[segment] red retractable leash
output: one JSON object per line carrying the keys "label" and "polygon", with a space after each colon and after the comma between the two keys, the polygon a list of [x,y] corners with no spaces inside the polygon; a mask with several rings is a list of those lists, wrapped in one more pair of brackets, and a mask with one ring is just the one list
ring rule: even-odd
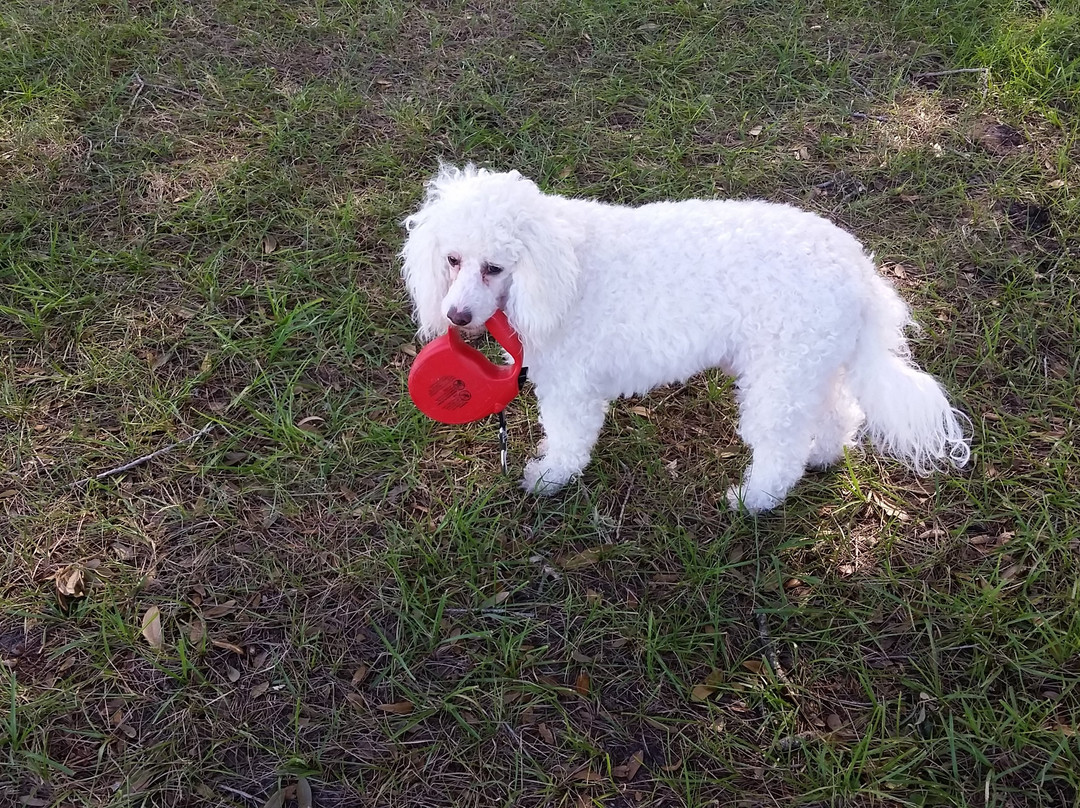
{"label": "red retractable leash", "polygon": [[499,309],[485,324],[488,331],[513,359],[513,365],[499,365],[492,362],[476,349],[466,344],[456,329],[452,328],[423,348],[416,357],[409,373],[408,386],[410,397],[423,413],[434,420],[449,424],[461,424],[476,421],[494,414],[499,414],[501,452],[503,471],[507,471],[507,442],[504,409],[519,392],[524,376],[522,343],[503,312]]}

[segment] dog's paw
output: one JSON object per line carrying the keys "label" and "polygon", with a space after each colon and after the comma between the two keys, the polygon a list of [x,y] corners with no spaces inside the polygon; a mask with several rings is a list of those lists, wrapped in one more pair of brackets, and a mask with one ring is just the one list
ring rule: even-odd
{"label": "dog's paw", "polygon": [[572,475],[567,475],[549,464],[541,457],[528,462],[525,467],[521,486],[526,492],[543,496],[549,496],[557,492],[568,482]]}
{"label": "dog's paw", "polygon": [[781,503],[781,500],[765,491],[757,489],[747,489],[744,485],[730,487],[727,492],[727,501],[734,512],[744,511],[751,515],[756,515],[771,510]]}

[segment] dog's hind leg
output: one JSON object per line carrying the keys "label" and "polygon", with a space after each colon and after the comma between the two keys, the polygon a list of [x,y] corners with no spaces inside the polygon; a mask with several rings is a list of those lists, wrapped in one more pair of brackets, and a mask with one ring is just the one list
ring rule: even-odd
{"label": "dog's hind leg", "polygon": [[827,398],[828,388],[817,376],[787,368],[740,379],[742,385],[737,396],[740,412],[739,434],[752,450],[752,459],[741,484],[728,490],[728,501],[733,509],[743,508],[752,514],[767,511],[780,504],[790,490],[804,474],[810,455],[816,420]]}
{"label": "dog's hind leg", "polygon": [[522,486],[526,491],[544,495],[553,494],[584,469],[590,458],[591,452],[605,420],[608,402],[603,400],[568,396],[565,390],[558,390],[557,395],[539,395],[540,413],[545,435],[538,448],[542,455],[526,463]]}
{"label": "dog's hind leg", "polygon": [[866,417],[853,394],[848,389],[842,373],[838,373],[830,386],[828,395],[815,424],[812,444],[808,462],[809,468],[824,469],[842,459],[845,447],[856,445],[858,430]]}

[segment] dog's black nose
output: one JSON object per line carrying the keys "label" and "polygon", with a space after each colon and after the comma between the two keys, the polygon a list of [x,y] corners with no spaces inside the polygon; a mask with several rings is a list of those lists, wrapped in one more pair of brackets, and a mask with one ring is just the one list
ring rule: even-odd
{"label": "dog's black nose", "polygon": [[455,306],[451,306],[447,312],[447,318],[456,325],[462,327],[469,325],[472,320],[472,312],[468,309],[459,309]]}

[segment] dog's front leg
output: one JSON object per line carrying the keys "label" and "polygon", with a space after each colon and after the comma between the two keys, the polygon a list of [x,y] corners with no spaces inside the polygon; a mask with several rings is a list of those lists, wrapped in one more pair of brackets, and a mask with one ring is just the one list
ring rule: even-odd
{"label": "dog's front leg", "polygon": [[608,402],[599,399],[569,395],[566,390],[561,389],[539,396],[540,415],[546,437],[538,445],[539,456],[526,464],[522,486],[526,491],[543,495],[552,495],[583,470],[588,461],[606,416]]}

